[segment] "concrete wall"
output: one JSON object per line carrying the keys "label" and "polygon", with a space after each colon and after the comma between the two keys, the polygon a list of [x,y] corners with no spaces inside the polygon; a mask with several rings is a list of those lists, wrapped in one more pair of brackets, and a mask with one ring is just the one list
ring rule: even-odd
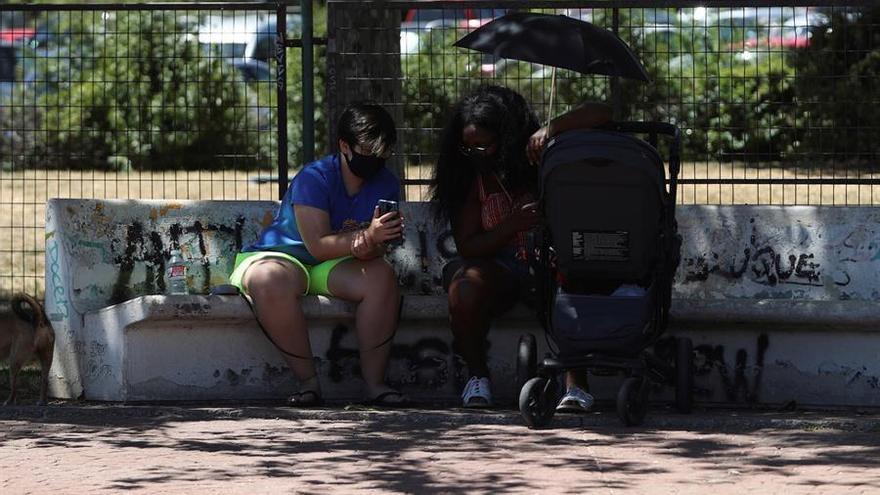
{"label": "concrete wall", "polygon": [[[236,397],[280,397],[294,386],[277,352],[266,342],[241,302],[216,298],[142,298],[108,309],[99,309],[133,297],[163,291],[164,259],[171,244],[180,243],[186,256],[209,261],[195,265],[193,285],[198,288],[225,280],[238,247],[251,241],[270,218],[275,202],[148,202],[53,200],[49,206],[47,229],[47,310],[58,335],[52,390],[57,396],[78,397],[88,381],[88,399],[137,400]],[[880,405],[880,340],[878,310],[878,210],[870,208],[741,206],[737,207],[685,206],[677,214],[685,243],[674,289],[672,333],[692,336],[696,346],[698,401],[739,402]],[[424,204],[406,204],[407,244],[390,255],[407,297],[403,323],[396,336],[389,380],[421,398],[455,398],[465,377],[461,364],[451,352],[440,274],[443,265],[455,252],[449,231],[432,224]],[[313,344],[323,381],[332,395],[355,398],[360,390],[350,307],[316,299],[308,310]],[[522,307],[517,313],[499,323],[492,332],[490,361],[500,397],[513,398],[514,348],[519,333],[532,331],[546,353],[540,329]],[[611,399],[616,381],[596,380],[598,393]],[[670,340],[660,342],[658,353],[672,359]]]}
{"label": "concrete wall", "polygon": [[674,297],[688,299],[772,299],[830,301],[846,300],[877,301],[880,297],[880,284],[878,280],[880,261],[880,209],[854,207],[768,206],[687,206],[679,208],[678,221],[685,240],[683,262],[678,273]]}
{"label": "concrete wall", "polygon": [[761,402],[781,404],[794,400],[801,403],[831,405],[880,405],[880,311],[877,304],[880,294],[880,209],[851,207],[771,206],[681,206],[678,221],[684,238],[683,257],[674,288],[673,314],[680,317],[673,323],[672,332],[692,336],[696,346],[698,400],[718,402]]}

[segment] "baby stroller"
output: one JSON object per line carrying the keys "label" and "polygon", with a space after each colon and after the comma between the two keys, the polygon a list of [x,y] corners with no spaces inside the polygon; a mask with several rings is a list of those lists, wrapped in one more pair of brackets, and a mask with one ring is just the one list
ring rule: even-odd
{"label": "baby stroller", "polygon": [[[639,425],[646,416],[650,384],[660,382],[674,385],[678,410],[689,413],[692,402],[692,342],[686,338],[676,339],[674,365],[664,362],[645,350],[664,332],[668,322],[672,280],[680,258],[681,237],[677,234],[675,207],[680,141],[678,128],[666,123],[636,122],[616,124],[601,130],[574,130],[556,136],[546,148],[540,173],[540,197],[545,222],[531,237],[532,268],[537,282],[538,314],[553,355],[536,364],[536,341],[532,334],[522,335],[518,346],[517,377],[520,387],[519,410],[530,427],[542,427],[551,421],[562,392],[561,373],[572,370],[600,375],[625,374],[617,399],[617,412],[625,425]],[[658,136],[669,137],[670,178],[668,190],[663,160],[656,149]],[[647,135],[648,142],[632,134]]]}

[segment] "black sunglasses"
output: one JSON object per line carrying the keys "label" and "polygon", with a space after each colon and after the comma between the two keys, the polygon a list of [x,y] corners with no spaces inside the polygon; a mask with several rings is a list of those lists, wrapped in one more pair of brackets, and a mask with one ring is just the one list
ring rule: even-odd
{"label": "black sunglasses", "polygon": [[483,156],[487,155],[488,150],[495,146],[494,144],[477,146],[470,146],[462,144],[459,148],[460,153],[465,156],[471,157],[472,156]]}

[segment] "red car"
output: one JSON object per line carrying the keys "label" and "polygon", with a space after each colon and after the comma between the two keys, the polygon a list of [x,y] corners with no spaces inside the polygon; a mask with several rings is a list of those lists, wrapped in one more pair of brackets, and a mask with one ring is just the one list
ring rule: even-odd
{"label": "red car", "polygon": [[442,27],[451,27],[475,29],[497,17],[504,15],[508,11],[504,9],[494,9],[488,8],[478,9],[470,8],[430,9],[408,9],[401,25],[401,29],[430,29]]}
{"label": "red car", "polygon": [[797,28],[771,28],[766,38],[750,38],[744,41],[745,48],[804,48],[809,46],[812,34],[809,27],[802,26]]}
{"label": "red car", "polygon": [[8,28],[0,29],[0,45],[9,45],[27,41],[34,37],[37,29],[28,27],[16,27],[14,28]]}

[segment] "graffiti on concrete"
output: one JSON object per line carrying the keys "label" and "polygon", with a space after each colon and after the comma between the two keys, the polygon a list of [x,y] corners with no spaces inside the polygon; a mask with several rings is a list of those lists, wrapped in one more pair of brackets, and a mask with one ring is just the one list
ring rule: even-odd
{"label": "graffiti on concrete", "polygon": [[[880,292],[873,289],[872,274],[878,272],[877,263],[880,259],[880,232],[875,223],[857,222],[847,223],[829,213],[829,218],[821,222],[805,215],[795,223],[778,224],[779,217],[751,218],[744,230],[736,225],[736,219],[723,219],[720,224],[689,230],[679,279],[680,291],[690,284],[695,288],[705,285],[713,277],[733,282],[748,281],[769,287],[800,286],[804,290],[817,287],[826,289],[833,299],[880,298]],[[763,229],[758,226],[758,221],[775,222]]]}
{"label": "graffiti on concrete", "polygon": [[[823,286],[820,277],[820,264],[815,261],[815,254],[808,252],[791,252],[790,248],[781,248],[759,234],[753,217],[750,221],[752,226],[748,246],[742,249],[741,255],[734,255],[732,259],[726,259],[716,251],[683,258],[684,275],[683,284],[706,281],[711,274],[731,280],[738,280],[745,276],[756,283],[773,287],[782,284],[788,284],[814,286]],[[725,246],[732,240],[730,232],[718,232],[718,235],[724,236],[727,242],[710,242],[714,246]],[[849,282],[838,282],[839,286]],[[783,257],[783,251],[790,251]]]}
{"label": "graffiti on concrete", "polygon": [[[700,376],[705,376],[717,371],[722,383],[727,401],[753,403],[758,402],[766,352],[769,346],[769,339],[766,334],[762,334],[757,338],[755,363],[748,366],[748,352],[743,348],[737,349],[732,372],[726,359],[724,346],[701,345],[695,348],[695,375]],[[752,380],[751,385],[746,374],[750,372]]]}
{"label": "graffiti on concrete", "polygon": [[821,363],[817,371],[817,376],[833,375],[842,376],[846,386],[851,386],[857,384],[864,383],[873,390],[880,388],[880,376],[871,375],[868,366],[853,366],[837,363],[832,360]]}
{"label": "graffiti on concrete", "polygon": [[[822,286],[820,279],[819,264],[814,262],[815,255],[810,253],[790,254],[785,261],[770,245],[753,251],[751,248],[744,249],[742,259],[738,261],[722,262],[718,253],[686,258],[682,261],[685,268],[684,283],[688,283],[705,281],[713,274],[732,280],[739,279],[748,273],[752,281],[763,285],[774,286],[781,284],[789,284],[815,286]],[[834,282],[842,286],[848,285],[849,280]]]}
{"label": "graffiti on concrete", "polygon": [[107,344],[92,339],[88,344],[87,350],[84,342],[80,349],[81,351],[80,355],[87,356],[85,371],[85,377],[91,379],[97,379],[106,377],[112,375],[112,370],[111,366],[105,363],[105,355],[107,351]]}
{"label": "graffiti on concrete", "polygon": [[[434,337],[425,337],[411,344],[392,343],[390,362],[388,366],[389,383],[396,387],[413,385],[421,388],[436,389],[444,388],[455,375],[455,367],[452,362],[452,352],[450,346],[444,340]],[[348,347],[343,342],[350,331],[346,325],[338,324],[332,330],[329,346],[325,354],[327,374],[332,382],[338,383],[361,377],[358,348]]]}
{"label": "graffiti on concrete", "polygon": [[[168,243],[163,242],[163,231],[146,231],[140,222],[134,222],[127,227],[124,239],[111,239],[111,251],[119,254],[112,260],[119,268],[110,299],[110,304],[121,302],[140,294],[164,293],[165,289],[165,261],[171,249],[180,249],[183,233],[195,236],[195,250],[188,257],[193,260],[190,276],[195,283],[193,289],[197,292],[206,293],[210,291],[212,273],[208,245],[205,237],[220,233],[232,238],[232,245],[228,247],[231,253],[238,252],[242,246],[242,232],[245,219],[239,215],[232,226],[217,224],[205,224],[197,220],[187,226],[176,222],[169,226],[167,232]],[[137,263],[144,263],[145,273],[143,281],[134,284],[131,277]],[[215,257],[219,254],[227,255],[230,253],[214,253]]]}
{"label": "graffiti on concrete", "polygon": [[[766,352],[769,346],[769,339],[766,334],[762,334],[757,338],[755,360],[753,365],[748,365],[748,352],[743,348],[737,349],[732,370],[725,356],[726,352],[724,346],[718,345],[704,345],[696,346],[694,350],[695,354],[694,367],[696,376],[708,376],[717,371],[724,390],[726,400],[730,402],[742,402],[753,403],[758,402]],[[747,374],[751,374],[752,381],[749,383]]]}
{"label": "graffiti on concrete", "polygon": [[[694,394],[710,400],[717,391],[709,385],[708,389],[704,384],[720,383],[725,400],[729,402],[758,403],[767,351],[769,347],[769,337],[765,334],[760,334],[757,339],[754,363],[750,365],[746,348],[740,348],[735,351],[732,367],[724,345],[705,344],[694,347],[694,374],[705,387],[695,387]],[[671,364],[675,362],[675,338],[668,337],[656,342],[655,351],[660,359]],[[717,376],[717,382],[712,378]]]}
{"label": "graffiti on concrete", "polygon": [[69,318],[69,308],[66,294],[66,290],[61,275],[60,259],[58,242],[53,239],[47,242],[46,249],[48,272],[48,294],[52,299],[52,307],[55,311],[50,312],[47,316],[51,321],[61,321]]}
{"label": "graffiti on concrete", "polygon": [[441,273],[444,265],[455,256],[454,245],[451,234],[447,229],[439,231],[431,229],[436,227],[431,221],[413,222],[407,225],[404,245],[394,249],[388,259],[398,275],[398,283],[405,293],[411,293],[426,295],[444,295]]}

